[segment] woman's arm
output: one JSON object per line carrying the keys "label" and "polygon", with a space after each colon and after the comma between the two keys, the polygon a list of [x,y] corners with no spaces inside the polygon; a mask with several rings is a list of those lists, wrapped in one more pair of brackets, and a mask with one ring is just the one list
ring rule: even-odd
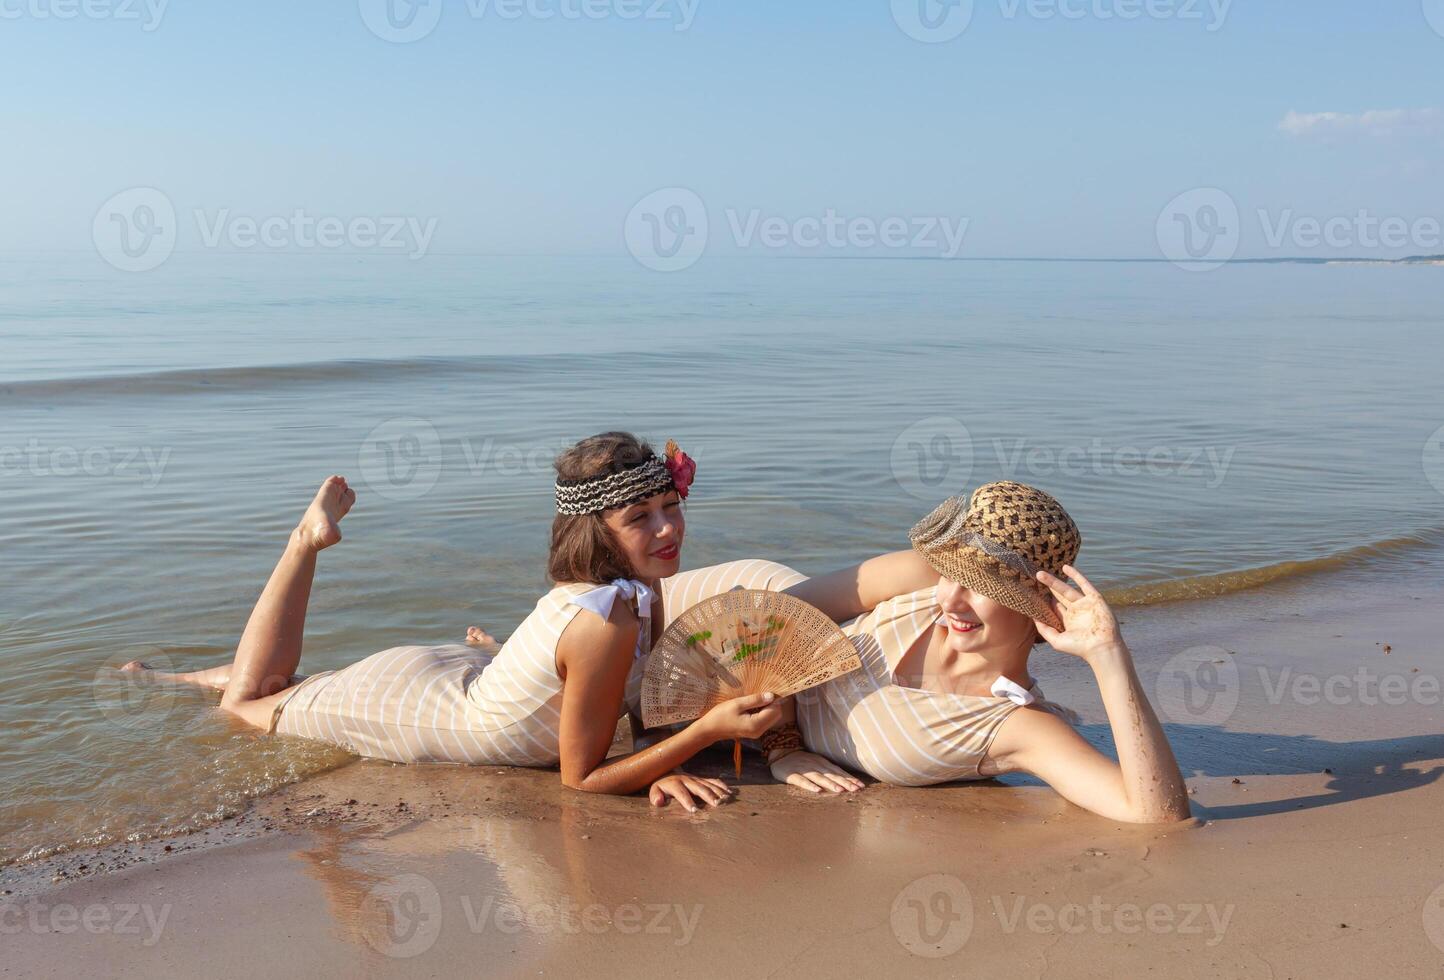
{"label": "woman's arm", "polygon": [[870,611],[880,603],[936,584],[940,576],[912,549],[882,555],[828,574],[811,578],[784,591],[804,600],[821,610],[836,622],[845,622]]}
{"label": "woman's arm", "polygon": [[650,786],[711,744],[727,738],[756,738],[778,722],[781,714],[770,695],[759,694],[722,703],[677,734],[630,755],[607,762],[641,623],[631,609],[617,602],[609,619],[579,615],[567,627],[558,646],[558,660],[564,682],[560,726],[561,777],[566,786],[586,792],[626,795]]}
{"label": "woman's arm", "polygon": [[1096,588],[1074,569],[1066,565],[1064,570],[1080,585],[1081,591],[1042,571],[1037,578],[1052,590],[1065,626],[1061,632],[1039,623],[1039,631],[1054,649],[1082,657],[1094,670],[1119,757],[1116,763],[1099,753],[1062,720],[1042,710],[1016,710],[1001,727],[988,758],[999,771],[1024,770],[1044,779],[1068,800],[1107,817],[1134,822],[1171,822],[1189,817],[1186,786],[1160,724],[1143,691],[1115,618]]}

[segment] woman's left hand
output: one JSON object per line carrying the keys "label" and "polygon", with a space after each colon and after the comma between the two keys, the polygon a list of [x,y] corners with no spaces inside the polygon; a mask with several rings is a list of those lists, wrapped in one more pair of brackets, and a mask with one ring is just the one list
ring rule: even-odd
{"label": "woman's left hand", "polygon": [[694,797],[704,802],[710,807],[715,807],[733,794],[733,789],[719,779],[697,777],[686,773],[677,772],[655,781],[649,790],[649,799],[652,805],[658,807],[666,806],[670,798],[674,799],[689,812],[698,812]]}
{"label": "woman's left hand", "polygon": [[1077,583],[1077,588],[1042,569],[1037,572],[1037,580],[1050,589],[1065,627],[1061,632],[1044,623],[1037,622],[1038,631],[1055,650],[1077,656],[1089,662],[1100,652],[1123,648],[1121,633],[1116,618],[1099,591],[1083,575],[1070,565],[1065,565],[1062,570]]}
{"label": "woman's left hand", "polygon": [[795,751],[784,756],[770,765],[773,776],[779,781],[814,793],[827,792],[836,793],[857,791],[864,788],[862,781],[823,757],[804,751]]}

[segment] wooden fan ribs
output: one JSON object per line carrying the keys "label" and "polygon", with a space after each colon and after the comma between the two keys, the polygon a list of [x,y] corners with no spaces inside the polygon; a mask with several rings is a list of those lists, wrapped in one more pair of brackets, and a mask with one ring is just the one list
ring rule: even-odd
{"label": "wooden fan ribs", "polygon": [[784,594],[759,590],[735,590],[698,603],[678,617],[653,649],[645,669],[642,692],[643,721],[647,728],[693,720],[724,700],[769,690],[783,698],[859,668],[860,663],[852,644],[829,618],[803,601]]}

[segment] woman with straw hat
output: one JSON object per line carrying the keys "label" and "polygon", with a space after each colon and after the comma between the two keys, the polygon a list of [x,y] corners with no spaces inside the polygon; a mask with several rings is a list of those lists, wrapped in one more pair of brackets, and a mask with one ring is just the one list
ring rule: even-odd
{"label": "woman with straw hat", "polygon": [[[1072,566],[1082,541],[1076,525],[1057,501],[1041,490],[1011,481],[980,486],[968,500],[950,498],[915,526],[909,535],[915,550],[939,576],[934,585],[884,601],[847,629],[859,648],[863,669],[797,696],[798,733],[772,732],[763,740],[773,759],[804,742],[807,748],[849,768],[898,785],[924,785],[1025,771],[1044,780],[1071,802],[1115,820],[1164,823],[1189,816],[1186,788],[1164,733],[1145,696],[1113,613],[1095,587]],[[1062,717],[1069,713],[1043,700],[1027,666],[1033,646],[1045,640],[1056,650],[1085,660],[1097,679],[1118,755],[1116,762],[1096,750]],[[818,602],[805,585],[788,590]]]}

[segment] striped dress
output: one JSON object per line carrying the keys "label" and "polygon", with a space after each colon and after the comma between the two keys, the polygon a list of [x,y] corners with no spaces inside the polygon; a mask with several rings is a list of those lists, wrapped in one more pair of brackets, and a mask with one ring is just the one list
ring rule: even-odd
{"label": "striped dress", "polygon": [[[797,695],[798,722],[806,747],[842,765],[893,785],[915,786],[986,777],[978,772],[1001,725],[1020,705],[1005,697],[947,694],[896,685],[891,673],[914,644],[934,626],[941,612],[935,600],[935,586],[884,602],[844,629],[860,652],[862,669]],[[1049,710],[1057,707],[1040,700],[1036,706]],[[1041,692],[1035,684],[1030,693],[1041,700]]]}
{"label": "striped dress", "polygon": [[786,566],[776,562],[759,559],[746,559],[706,567],[678,574],[661,582],[665,616],[663,626],[667,626],[679,616],[697,603],[737,588],[782,591],[793,585],[806,581],[807,577]]}
{"label": "striped dress", "polygon": [[[381,651],[343,669],[315,674],[291,689],[277,710],[275,732],[325,741],[362,756],[402,763],[486,764],[546,767],[559,763],[559,725],[563,685],[556,672],[556,646],[564,630],[582,609],[570,601],[598,587],[576,583],[558,586],[546,594],[499,651],[490,654],[465,645],[403,646]],[[628,690],[640,684],[640,660],[628,680]]]}
{"label": "striped dress", "polygon": [[[277,733],[324,741],[362,756],[402,763],[449,763],[551,767],[560,761],[559,730],[563,684],[556,671],[556,647],[564,630],[582,609],[572,601],[599,587],[588,584],[566,584],[549,591],[501,648],[492,655],[465,645],[403,646],[381,651],[343,669],[314,674],[289,690],[275,711],[272,729]],[[739,561],[679,574],[660,583],[667,621],[697,602],[733,588],[783,588],[805,577],[772,562]],[[639,710],[643,655],[651,640],[644,635],[628,679],[623,706]]]}

